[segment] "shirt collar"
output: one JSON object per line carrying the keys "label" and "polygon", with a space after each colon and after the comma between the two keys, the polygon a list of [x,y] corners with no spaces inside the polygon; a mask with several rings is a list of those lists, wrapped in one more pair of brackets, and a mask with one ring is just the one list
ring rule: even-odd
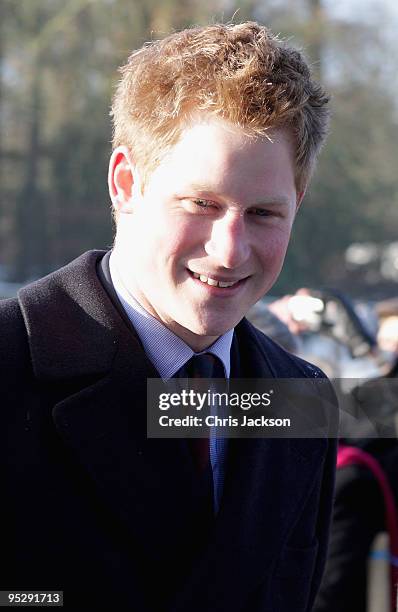
{"label": "shirt collar", "polygon": [[209,347],[199,353],[195,353],[184,341],[146,311],[128,291],[122,281],[118,272],[116,259],[112,251],[109,262],[110,274],[115,291],[126,313],[134,327],[140,339],[145,351],[162,378],[166,379],[170,378],[194,355],[205,353],[211,353],[219,358],[223,364],[226,378],[230,377],[230,353],[234,330],[230,330],[221,336]]}

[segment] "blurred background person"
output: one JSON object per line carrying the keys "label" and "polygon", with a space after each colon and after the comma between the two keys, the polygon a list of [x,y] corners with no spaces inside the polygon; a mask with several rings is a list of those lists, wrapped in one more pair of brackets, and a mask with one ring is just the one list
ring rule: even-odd
{"label": "blurred background person", "polygon": [[[362,303],[359,307],[346,296],[335,290],[314,290],[302,288],[294,295],[287,295],[269,303],[265,309],[283,322],[283,335],[277,325],[270,326],[269,316],[263,318],[269,334],[274,333],[277,340],[304,357],[309,356],[331,376],[346,378],[346,394],[363,401],[359,405],[367,410],[353,423],[342,413],[342,434],[336,479],[335,500],[327,565],[319,593],[314,606],[314,612],[389,612],[395,608],[398,538],[398,456],[397,431],[398,385],[394,384],[398,374],[398,300],[394,298],[377,302],[364,309]],[[345,451],[351,451],[350,461],[344,461]],[[387,532],[380,549],[380,535]],[[261,320],[257,305],[257,321]]]}

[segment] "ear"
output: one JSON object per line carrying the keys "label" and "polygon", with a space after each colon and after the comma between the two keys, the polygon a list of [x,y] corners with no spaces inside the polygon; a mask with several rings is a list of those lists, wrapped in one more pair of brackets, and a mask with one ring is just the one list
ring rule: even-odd
{"label": "ear", "polygon": [[109,164],[108,179],[109,192],[112,203],[116,213],[126,213],[128,214],[133,212],[133,196],[140,187],[137,169],[132,160],[129,149],[125,146],[118,146],[112,153]]}
{"label": "ear", "polygon": [[307,187],[306,185],[304,189],[303,187],[303,190],[297,193],[296,204],[296,209],[295,213],[297,214],[297,212],[298,212],[305,195]]}

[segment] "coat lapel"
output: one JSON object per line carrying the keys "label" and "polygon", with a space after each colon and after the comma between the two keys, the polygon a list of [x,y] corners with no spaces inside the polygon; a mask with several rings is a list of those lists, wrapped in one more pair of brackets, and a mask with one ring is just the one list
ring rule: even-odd
{"label": "coat lapel", "polygon": [[58,403],[53,410],[54,420],[58,431],[96,484],[102,498],[117,519],[121,521],[134,540],[139,542],[142,548],[153,562],[161,564],[169,561],[170,555],[192,544],[192,518],[199,514],[204,497],[193,476],[193,464],[185,440],[165,439],[146,439],[146,377],[154,377],[153,371],[142,372],[140,353],[129,352],[129,359],[122,350],[116,355],[112,370],[103,379]]}
{"label": "coat lapel", "polygon": [[209,517],[204,506],[203,483],[194,478],[194,466],[186,442],[182,440],[146,439],[146,378],[157,378],[158,374],[146,356],[136,336],[119,314],[105,292],[96,275],[96,265],[103,252],[90,252],[66,267],[20,292],[19,299],[28,332],[34,373],[38,381],[55,390],[52,412],[55,427],[66,447],[94,482],[101,497],[116,519],[122,523],[134,542],[138,542],[153,563],[170,563],[170,557],[179,558],[181,576],[189,565],[187,555],[194,555],[203,544],[203,533],[200,528],[192,539],[192,520],[199,516],[205,517],[203,529],[208,528]]}
{"label": "coat lapel", "polygon": [[234,455],[230,463],[221,508],[208,543],[208,548],[195,567],[170,610],[178,612],[188,609],[192,612],[217,609],[234,611],[244,609],[250,596],[261,582],[271,578],[274,567],[302,510],[322,465],[327,441],[309,440],[303,453],[303,440],[249,440],[235,440]]}
{"label": "coat lapel", "polygon": [[[193,612],[209,609],[241,610],[246,605],[250,595],[261,582],[272,575],[274,564],[282,550],[313,486],[325,456],[327,445],[327,440],[279,439],[231,439],[229,443],[229,459],[222,503],[205,553],[200,559],[170,610],[178,612],[188,609]],[[288,373],[281,374],[276,370],[252,331],[250,325],[244,320],[237,328],[232,348],[231,375],[243,378],[272,378],[279,375],[285,377]]]}

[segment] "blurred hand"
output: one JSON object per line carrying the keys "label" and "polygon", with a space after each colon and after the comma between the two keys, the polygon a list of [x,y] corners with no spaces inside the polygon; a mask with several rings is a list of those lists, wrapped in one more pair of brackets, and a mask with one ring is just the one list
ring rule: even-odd
{"label": "blurred hand", "polygon": [[314,317],[318,318],[317,313],[324,309],[322,301],[317,298],[312,298],[309,290],[305,288],[301,288],[293,295],[287,295],[273,302],[268,305],[269,310],[285,323],[288,327],[291,333],[297,335],[305,331],[313,329],[314,325]]}

